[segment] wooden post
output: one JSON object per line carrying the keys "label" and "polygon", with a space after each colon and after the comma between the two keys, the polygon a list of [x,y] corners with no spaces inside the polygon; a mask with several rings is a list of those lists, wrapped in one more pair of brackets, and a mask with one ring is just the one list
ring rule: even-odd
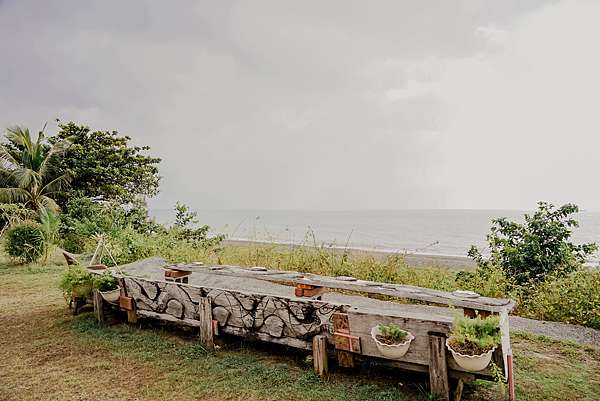
{"label": "wooden post", "polygon": [[313,355],[314,369],[316,374],[323,380],[328,380],[328,366],[327,343],[327,337],[321,334],[313,337]]}
{"label": "wooden post", "polygon": [[200,341],[208,350],[212,350],[214,348],[213,329],[213,323],[211,302],[208,297],[201,297],[199,300],[199,307],[198,311],[200,323]]}
{"label": "wooden post", "polygon": [[104,322],[105,320],[104,309],[103,299],[99,291],[94,289],[93,294],[93,301],[94,311],[96,318],[98,322]]}
{"label": "wooden post", "polygon": [[430,357],[429,372],[431,393],[440,399],[445,401],[449,401],[449,392],[448,373],[446,357],[445,336],[444,334],[436,333],[429,333],[429,345]]}
{"label": "wooden post", "polygon": [[454,391],[454,401],[461,401],[463,391],[464,387],[464,382],[462,379],[458,379],[456,387]]}
{"label": "wooden post", "polygon": [[508,355],[507,358],[508,372],[508,376],[507,381],[508,379],[509,397],[509,401],[515,401],[516,397],[515,392],[514,378],[513,365],[513,355]]}

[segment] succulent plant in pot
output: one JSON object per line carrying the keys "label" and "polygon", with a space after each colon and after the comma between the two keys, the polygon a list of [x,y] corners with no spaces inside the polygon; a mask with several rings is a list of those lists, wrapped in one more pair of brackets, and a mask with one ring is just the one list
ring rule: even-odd
{"label": "succulent plant in pot", "polygon": [[499,317],[493,315],[483,319],[479,316],[473,318],[458,316],[455,319],[450,337],[446,340],[446,346],[451,352],[456,363],[464,369],[468,371],[480,371],[486,368],[491,360],[494,351],[500,343],[500,332]]}
{"label": "succulent plant in pot", "polygon": [[410,332],[402,329],[397,325],[391,322],[389,325],[379,324],[371,329],[371,335],[379,351],[385,358],[394,359],[400,358],[406,354],[414,337]]}

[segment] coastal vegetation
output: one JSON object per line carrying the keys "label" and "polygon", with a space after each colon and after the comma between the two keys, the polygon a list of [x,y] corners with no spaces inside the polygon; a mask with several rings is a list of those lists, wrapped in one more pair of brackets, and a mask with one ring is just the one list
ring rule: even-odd
{"label": "coastal vegetation", "polygon": [[[287,247],[276,245],[223,246],[224,235],[211,235],[210,227],[200,224],[197,214],[179,201],[174,208],[174,224],[167,226],[156,223],[149,215],[145,200],[158,192],[160,179],[158,167],[160,159],[146,154],[150,148],[130,145],[130,138],[115,131],[94,131],[85,125],[59,122],[57,135],[48,137],[42,132],[33,140],[28,129],[16,127],[7,130],[0,152],[0,201],[0,221],[3,225],[2,241],[6,253],[20,263],[29,263],[46,258],[54,245],[77,254],[92,254],[101,235],[115,261],[122,264],[158,254],[175,263],[196,261],[247,266],[258,266],[336,276],[352,276],[361,279],[413,285],[448,291],[459,289],[470,290],[486,296],[511,298],[517,301],[516,314],[527,317],[565,322],[600,328],[600,273],[582,266],[586,257],[597,250],[596,244],[574,244],[570,237],[578,222],[572,217],[578,210],[576,205],[568,204],[558,207],[541,201],[534,213],[526,216],[523,224],[500,218],[492,221],[488,239],[489,256],[474,247],[468,251],[478,266],[472,271],[455,271],[442,266],[425,268],[408,266],[402,254],[391,255],[384,259],[331,249],[317,244],[310,232],[305,242],[314,246]],[[108,265],[115,263],[106,255],[102,262]]]}
{"label": "coastal vegetation", "polygon": [[[160,225],[149,216],[146,199],[159,192],[159,159],[146,154],[150,148],[130,146],[130,138],[115,131],[92,131],[88,126],[60,122],[58,134],[48,137],[41,131],[34,141],[27,128],[9,128],[0,149],[0,205],[1,241],[4,252],[0,266],[0,305],[7,306],[0,319],[22,322],[32,319],[46,330],[15,337],[16,331],[1,331],[3,360],[15,369],[1,374],[11,384],[20,380],[10,372],[31,369],[33,362],[21,355],[25,349],[49,359],[44,363],[53,369],[56,359],[77,376],[77,382],[90,388],[103,385],[101,380],[92,381],[79,373],[82,362],[95,372],[106,372],[130,378],[119,361],[135,365],[152,377],[159,375],[165,380],[153,385],[138,377],[142,385],[165,394],[185,382],[188,386],[179,399],[207,396],[228,399],[224,393],[241,379],[249,384],[268,383],[273,392],[249,392],[247,399],[279,399],[290,396],[298,382],[311,384],[311,393],[304,393],[299,399],[409,400],[428,399],[423,387],[403,387],[370,377],[357,385],[340,373],[331,383],[320,384],[300,358],[292,368],[266,356],[257,357],[235,345],[216,355],[161,329],[148,326],[149,332],[132,330],[123,325],[100,327],[87,316],[66,318],[60,292],[69,301],[74,293],[89,293],[92,289],[111,290],[117,284],[105,274],[94,278],[84,269],[66,269],[56,264],[55,248],[90,256],[101,238],[109,251],[101,262],[123,264],[159,254],[171,262],[197,262],[253,266],[412,285],[447,291],[470,290],[486,296],[516,299],[516,315],[600,328],[600,273],[582,265],[586,257],[597,249],[594,244],[573,245],[569,236],[578,222],[571,216],[578,211],[575,205],[556,206],[541,202],[537,211],[520,224],[503,219],[493,220],[489,237],[490,256],[472,247],[469,253],[478,265],[474,270],[460,271],[441,266],[409,267],[402,253],[382,257],[329,248],[316,242],[309,232],[305,246],[257,245],[236,246],[224,244],[224,235],[215,235],[186,204],[175,203],[173,225]],[[564,392],[566,399],[596,399],[598,382],[597,350],[552,342],[548,351],[546,341],[523,336],[513,339],[517,353],[517,372],[522,378],[516,391],[532,400],[551,399],[557,386],[569,386],[563,372],[580,379],[585,376],[588,383]],[[476,339],[484,350],[495,337],[494,322],[457,322],[457,342],[478,330]],[[476,389],[472,399],[495,399],[498,393],[482,385]],[[69,350],[91,349],[96,357],[83,362]],[[557,358],[560,374],[544,363],[543,352]],[[48,389],[58,399],[69,399],[68,390]],[[54,376],[58,383],[73,383],[73,378],[59,373]],[[198,378],[198,371],[204,375],[199,385],[188,382],[186,373]],[[396,327],[388,327],[389,337],[400,337],[404,332]],[[576,355],[583,361],[575,365],[566,355]],[[129,397],[124,392],[114,397]],[[160,369],[150,367],[160,362]],[[22,399],[36,399],[29,395]]]}

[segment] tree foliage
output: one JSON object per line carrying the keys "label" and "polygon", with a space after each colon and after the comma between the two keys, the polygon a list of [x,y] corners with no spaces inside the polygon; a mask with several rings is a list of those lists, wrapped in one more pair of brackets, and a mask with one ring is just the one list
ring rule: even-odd
{"label": "tree foliage", "polygon": [[550,273],[565,274],[573,271],[585,261],[587,257],[598,249],[595,243],[576,245],[570,241],[573,227],[578,227],[578,222],[571,216],[579,211],[578,207],[573,204],[566,204],[558,208],[551,204],[544,202],[539,202],[537,211],[532,215],[526,214],[524,224],[513,222],[504,218],[494,219],[487,240],[490,250],[490,257],[486,259],[476,247],[472,246],[468,253],[482,269],[488,268],[493,265],[499,266],[512,278],[519,284],[524,284],[530,281],[542,281]]}
{"label": "tree foliage", "polygon": [[145,151],[149,150],[148,146],[139,147],[130,145],[131,138],[127,136],[122,136],[116,131],[91,131],[90,127],[70,123],[59,123],[59,133],[50,141],[59,142],[68,139],[71,144],[64,157],[59,160],[59,164],[62,171],[69,172],[73,178],[71,185],[72,191],[78,193],[83,196],[100,198],[106,200],[116,200],[122,203],[132,202],[136,197],[143,196],[151,197],[158,193],[160,177],[158,173],[158,165],[161,159],[145,155]]}
{"label": "tree foliage", "polygon": [[55,200],[68,188],[69,178],[67,173],[59,169],[57,164],[69,146],[69,142],[65,140],[55,140],[51,145],[47,143],[43,130],[39,132],[36,141],[32,140],[29,129],[18,127],[7,128],[5,136],[7,142],[0,145],[0,203],[21,203],[32,209],[37,210],[45,207],[57,210],[58,206]]}

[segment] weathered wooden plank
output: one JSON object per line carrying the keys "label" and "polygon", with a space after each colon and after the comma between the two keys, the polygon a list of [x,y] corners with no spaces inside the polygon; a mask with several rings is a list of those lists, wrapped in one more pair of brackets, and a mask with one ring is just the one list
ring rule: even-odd
{"label": "weathered wooden plank", "polygon": [[94,313],[98,322],[104,322],[105,320],[104,309],[104,301],[99,291],[94,289],[93,294],[93,299]]}
{"label": "weathered wooden plank", "polygon": [[158,313],[147,310],[141,310],[136,311],[139,316],[144,317],[162,320],[178,324],[200,328],[200,321],[198,320],[184,319],[180,319],[168,314],[162,313]]}
{"label": "weathered wooden plank", "polygon": [[257,339],[261,341],[270,342],[295,348],[307,350],[312,350],[312,344],[310,341],[293,338],[277,338],[273,337],[266,333],[254,332],[242,328],[226,326],[219,329],[223,332],[223,333],[233,335]]}
{"label": "weathered wooden plank", "polygon": [[200,336],[201,342],[207,349],[211,350],[214,348],[212,316],[212,310],[210,298],[204,297],[200,299],[199,306]]}
{"label": "weathered wooden plank", "polygon": [[456,386],[453,393],[453,397],[454,401],[461,401],[464,387],[464,382],[462,379],[458,379]]}
{"label": "weathered wooden plank", "polygon": [[466,294],[446,292],[406,285],[383,283],[360,280],[351,281],[346,278],[342,279],[311,274],[273,270],[255,270],[234,266],[206,266],[185,265],[170,268],[183,271],[198,271],[218,275],[241,277],[249,277],[261,280],[286,284],[303,284],[318,287],[356,291],[365,293],[386,295],[460,307],[492,312],[509,311],[514,307],[514,301],[507,299],[501,299],[478,296],[474,297]]}
{"label": "weathered wooden plank", "polygon": [[351,352],[342,350],[336,350],[337,360],[338,358],[338,363],[340,367],[350,368],[354,368],[355,367],[354,358],[353,354]]}
{"label": "weathered wooden plank", "polygon": [[430,350],[429,354],[430,358],[429,365],[429,372],[431,393],[441,400],[448,401],[449,397],[448,369],[446,359],[445,336],[435,333],[429,334],[429,346]]}
{"label": "weathered wooden plank", "polygon": [[[410,332],[415,336],[408,351],[399,361],[427,366],[430,362],[430,351],[427,333],[432,332],[448,335],[452,330],[452,318],[433,317],[428,319],[426,313],[400,312],[389,313],[385,315],[359,311],[352,307],[347,313],[351,335],[360,337],[361,354],[379,358],[383,358],[371,336],[371,328],[380,324],[388,324],[393,323]],[[450,355],[447,359],[448,368],[455,371],[464,372],[464,369],[459,366]],[[487,368],[481,372],[477,372],[477,377],[488,378],[493,376],[491,369]],[[501,356],[501,349],[496,350]]]}
{"label": "weathered wooden plank", "polygon": [[327,380],[329,375],[328,366],[327,341],[327,337],[324,335],[318,335],[313,337],[313,356],[314,370],[317,375],[323,380]]}
{"label": "weathered wooden plank", "polygon": [[[370,364],[376,365],[387,366],[410,371],[429,374],[429,367],[426,365],[418,364],[396,360],[371,357],[359,356],[360,360],[367,358]],[[462,371],[452,370],[448,370],[448,374],[450,378],[459,379],[463,380],[465,382],[471,382],[478,378],[489,379],[489,377],[479,375],[479,372],[473,373],[469,373]]]}
{"label": "weathered wooden plank", "polygon": [[429,345],[427,333],[430,332],[449,333],[451,329],[452,323],[449,319],[446,321],[427,320],[424,315],[422,319],[415,319],[412,317],[404,317],[399,314],[395,316],[373,314],[351,310],[347,312],[351,334],[361,338],[361,346],[362,354],[377,357],[382,357],[374,341],[371,336],[371,329],[380,324],[388,324],[393,323],[398,325],[404,330],[411,332],[415,336],[406,355],[398,360],[402,361],[427,365],[429,364]]}
{"label": "weathered wooden plank", "polygon": [[231,327],[242,328],[247,332],[254,332],[268,334],[270,338],[293,338],[308,340],[321,333],[330,331],[331,317],[334,312],[346,310],[349,306],[308,299],[294,299],[264,294],[245,293],[245,292],[159,281],[155,281],[134,277],[125,277],[123,281],[128,293],[134,298],[138,309],[161,314],[167,314],[182,320],[199,320],[198,305],[202,298],[207,297],[211,301],[213,317],[218,321],[220,327]]}

